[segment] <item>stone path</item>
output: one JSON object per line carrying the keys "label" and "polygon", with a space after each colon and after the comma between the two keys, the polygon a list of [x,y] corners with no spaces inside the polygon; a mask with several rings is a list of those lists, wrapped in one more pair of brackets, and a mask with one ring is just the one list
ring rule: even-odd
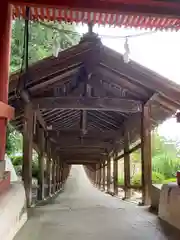
{"label": "stone path", "polygon": [[180,239],[180,233],[167,225],[163,225],[159,221],[156,216],[148,212],[145,208],[139,207],[131,203],[124,202],[114,197],[105,194],[96,189],[91,185],[84,172],[83,167],[79,166],[73,166],[71,172],[70,176],[67,182],[64,193],[60,194],[51,204],[34,209],[33,213],[31,218],[17,235],[14,240],[91,240],[111,240],[168,240],[176,240]]}

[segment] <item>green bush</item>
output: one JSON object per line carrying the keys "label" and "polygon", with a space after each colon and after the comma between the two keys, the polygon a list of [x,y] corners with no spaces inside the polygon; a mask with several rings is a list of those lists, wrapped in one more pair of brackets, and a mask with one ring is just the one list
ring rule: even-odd
{"label": "green bush", "polygon": [[[152,172],[152,183],[155,184],[159,184],[164,182],[164,175],[161,174],[156,172]],[[132,179],[132,184],[135,185],[141,185],[141,172],[140,172],[136,174],[135,174]]]}
{"label": "green bush", "polygon": [[32,161],[32,176],[37,179],[39,178],[39,169],[38,164],[34,161]]}
{"label": "green bush", "polygon": [[[15,156],[11,157],[12,164],[14,165],[16,173],[19,175],[22,175],[22,167],[23,157],[21,156]],[[38,179],[39,174],[39,170],[38,163],[36,160],[33,160],[32,163],[32,176],[37,179]]]}
{"label": "green bush", "polygon": [[15,166],[17,166],[22,165],[23,159],[22,158],[24,157],[20,156],[15,156],[11,157],[12,164]]}
{"label": "green bush", "polygon": [[175,178],[170,178],[163,181],[164,184],[175,182],[177,182],[177,179]]}
{"label": "green bush", "polygon": [[120,185],[124,185],[124,177],[120,177],[119,179],[118,177],[118,184]]}

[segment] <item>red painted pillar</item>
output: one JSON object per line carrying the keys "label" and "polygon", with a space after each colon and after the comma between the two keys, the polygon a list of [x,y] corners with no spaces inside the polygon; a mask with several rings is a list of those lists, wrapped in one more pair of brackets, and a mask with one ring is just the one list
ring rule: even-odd
{"label": "red painted pillar", "polygon": [[[11,10],[11,5],[6,1],[2,1],[0,9],[0,61],[0,102],[5,103],[4,108],[9,107],[5,104],[8,104],[8,87],[9,77],[10,61],[10,57],[11,27],[11,15],[12,17]],[[0,160],[4,160],[5,149],[6,141],[6,131],[7,119],[4,115],[0,115]]]}

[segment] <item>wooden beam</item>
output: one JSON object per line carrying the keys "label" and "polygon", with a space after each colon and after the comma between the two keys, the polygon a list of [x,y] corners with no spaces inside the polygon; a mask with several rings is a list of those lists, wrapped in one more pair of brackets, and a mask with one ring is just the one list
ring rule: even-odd
{"label": "wooden beam", "polygon": [[71,164],[79,162],[77,163],[82,164],[88,163],[90,164],[93,163],[99,163],[100,161],[100,159],[98,158],[90,158],[92,159],[88,158],[76,157],[71,156],[73,157],[63,157],[61,158],[65,161],[63,162],[73,163]]}
{"label": "wooden beam", "polygon": [[120,154],[122,155],[117,156],[115,160],[117,161],[118,160],[122,158],[124,158],[125,155],[128,155],[139,149],[141,147],[141,143],[139,143],[133,147],[127,152]]}
{"label": "wooden beam", "polygon": [[[30,104],[31,106],[32,107],[31,103],[32,105],[32,103],[29,95],[27,91],[23,90],[21,92],[21,98],[24,102],[26,104]],[[40,109],[37,109],[36,114],[38,120],[41,125],[44,129],[45,131],[46,129],[46,124],[42,116],[40,111],[38,110]]]}
{"label": "wooden beam", "polygon": [[141,148],[142,168],[142,185],[143,189],[142,194],[142,201],[143,205],[150,205],[151,199],[151,195],[152,179],[151,152],[151,135],[150,116],[150,107],[149,105],[145,105],[144,107],[143,105],[143,110],[141,120]]}
{"label": "wooden beam", "polygon": [[[134,83],[136,85],[141,87],[141,89],[144,88],[152,92],[158,92],[162,95],[168,98],[172,101],[178,103],[176,104],[180,104],[179,93],[180,95],[179,86],[172,82],[157,74],[156,74],[150,70],[143,68],[139,65],[134,62],[131,62],[131,68],[124,66],[122,70],[120,63],[119,65],[120,56],[112,51],[106,47],[105,47],[103,52],[102,53],[102,61],[101,66],[108,68],[114,73],[118,73],[116,75],[125,80],[128,82]],[[113,56],[110,59],[109,55]]]}
{"label": "wooden beam", "polygon": [[85,141],[84,138],[82,143],[81,144],[80,139],[74,140],[69,138],[65,138],[63,142],[62,138],[59,142],[57,139],[52,139],[56,141],[52,141],[57,145],[58,146],[60,147],[56,147],[60,150],[67,149],[79,149],[83,150],[87,149],[94,150],[101,149],[101,150],[110,148],[112,145],[111,143],[98,141],[88,140],[86,139]]}
{"label": "wooden beam", "polygon": [[129,147],[130,143],[129,138],[129,134],[128,129],[124,128],[124,153],[127,153],[125,154],[124,155],[124,193],[125,191],[124,199],[129,199],[131,196],[131,191],[128,187],[130,184],[130,179],[131,175],[130,168],[130,152]]}
{"label": "wooden beam", "polygon": [[118,184],[118,188],[126,189],[125,188],[131,189],[135,189],[142,190],[143,189],[142,185],[129,185],[125,187],[124,185]]}
{"label": "wooden beam", "polygon": [[32,105],[28,104],[25,106],[24,113],[24,118],[23,137],[23,178],[25,190],[27,207],[31,207],[32,201],[32,154],[33,136],[33,114]]}
{"label": "wooden beam", "polygon": [[91,159],[96,158],[94,159],[102,158],[102,159],[106,158],[106,154],[102,153],[104,152],[100,153],[95,153],[91,152],[93,153],[87,152],[75,152],[67,151],[62,153],[61,151],[61,156],[62,158],[66,157],[70,158],[68,157],[73,157],[75,159],[80,158]]}
{"label": "wooden beam", "polygon": [[[131,93],[136,97],[137,97],[140,95],[141,95],[146,98],[147,96],[148,98],[148,92],[143,88],[140,89],[138,85],[137,84],[129,80],[128,78],[118,74],[116,71],[112,71],[112,69],[110,69],[105,65],[101,64],[101,66],[97,70],[103,80],[102,81],[102,85],[104,89],[104,85],[110,84],[108,85],[113,86],[116,88],[118,88],[117,87],[126,89],[127,91]],[[118,65],[119,67],[119,64]]]}
{"label": "wooden beam", "polygon": [[[83,137],[85,145],[88,142],[93,142],[93,144],[97,142],[99,143],[101,141],[100,145],[103,145],[104,143],[108,145],[109,144],[108,141],[110,142],[115,139],[117,139],[117,142],[119,142],[118,137],[121,137],[122,133],[122,129],[116,131],[112,130],[107,130],[103,132],[101,132],[97,130],[89,130]],[[61,144],[65,143],[69,143],[73,141],[80,141],[80,139],[81,135],[80,130],[63,130],[63,129],[59,131],[52,130],[48,131],[48,136],[53,139],[57,141]]]}
{"label": "wooden beam", "polygon": [[36,109],[53,109],[58,108],[56,109],[61,109],[92,110],[115,111],[125,112],[128,113],[132,113],[141,112],[142,108],[142,105],[140,101],[130,100],[131,99],[117,98],[109,98],[89,97],[56,97],[48,98],[44,97],[46,98],[34,98],[32,101],[35,110]]}

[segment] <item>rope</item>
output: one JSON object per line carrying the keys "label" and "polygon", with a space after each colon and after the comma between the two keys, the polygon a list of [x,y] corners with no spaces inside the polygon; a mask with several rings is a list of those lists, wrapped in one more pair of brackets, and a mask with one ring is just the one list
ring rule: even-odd
{"label": "rope", "polygon": [[[150,31],[134,34],[126,35],[122,36],[118,35],[111,36],[113,35],[99,34],[97,34],[101,37],[106,38],[108,38],[123,39],[139,37],[147,35],[153,34],[158,32],[158,30],[152,30],[154,31]],[[84,34],[80,34],[80,33],[69,30],[61,29],[58,28],[53,26],[52,24],[47,24],[43,22],[37,21],[41,25],[48,28],[52,29],[61,33],[61,32],[63,33],[81,36]],[[166,26],[163,30],[169,29],[169,28],[173,29],[171,28],[177,29],[175,28],[179,27],[180,23],[174,25],[173,24]]]}
{"label": "rope", "polygon": [[[28,51],[29,35],[29,15],[30,11],[29,7],[26,7],[26,12],[25,25],[24,29],[23,44],[23,50],[21,61],[21,65],[20,70],[19,77],[16,89],[15,90],[15,94],[17,98],[20,98],[21,86],[22,82],[21,81],[21,76],[24,69],[24,67],[26,72],[28,69]],[[27,78],[26,81],[23,82],[23,88],[27,87],[26,86]]]}

